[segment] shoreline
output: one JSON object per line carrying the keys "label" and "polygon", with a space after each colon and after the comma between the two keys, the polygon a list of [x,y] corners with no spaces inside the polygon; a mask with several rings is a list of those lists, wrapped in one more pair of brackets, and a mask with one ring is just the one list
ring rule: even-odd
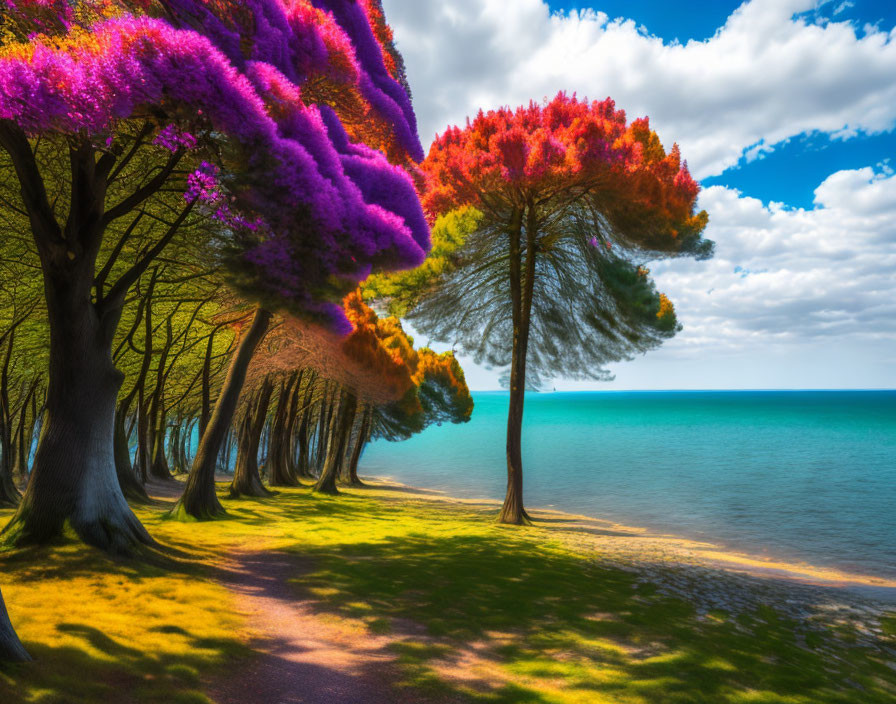
{"label": "shoreline", "polygon": [[[841,590],[877,602],[896,604],[896,579],[850,571],[781,558],[772,558],[730,548],[708,541],[702,541],[675,534],[551,508],[527,508],[535,522],[535,527],[558,533],[591,535],[594,549],[632,563],[660,563],[668,565],[719,570],[732,574],[777,581],[807,587]],[[420,500],[439,501],[461,506],[500,506],[502,501],[488,498],[468,498],[453,496],[444,491],[405,484],[387,475],[367,475],[362,478],[371,489],[407,491]]]}

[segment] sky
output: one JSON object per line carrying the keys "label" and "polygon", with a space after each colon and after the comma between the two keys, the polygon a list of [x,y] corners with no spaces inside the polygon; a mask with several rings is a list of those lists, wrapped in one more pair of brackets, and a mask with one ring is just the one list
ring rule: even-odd
{"label": "sky", "polygon": [[[559,389],[896,388],[896,3],[892,0],[677,0],[550,0],[382,0],[405,61],[425,148],[436,134],[483,109],[540,100],[564,90],[598,100],[609,96],[632,117],[647,115],[666,147],[677,141],[702,189],[698,205],[711,215],[706,236],[716,242],[716,257],[703,263],[683,260],[650,264],[659,289],[671,297],[685,329],[663,347],[631,361],[607,365],[615,375],[613,382],[552,381]],[[484,369],[461,356],[470,387],[478,390],[498,388],[499,370]]]}

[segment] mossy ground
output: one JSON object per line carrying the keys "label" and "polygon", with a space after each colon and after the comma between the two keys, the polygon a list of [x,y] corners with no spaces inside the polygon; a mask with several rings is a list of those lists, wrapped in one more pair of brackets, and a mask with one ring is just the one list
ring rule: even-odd
{"label": "mossy ground", "polygon": [[[645,704],[660,702],[754,703],[889,702],[896,700],[896,670],[886,660],[896,649],[895,620],[885,621],[882,648],[857,645],[849,630],[803,636],[770,605],[748,614],[713,613],[701,618],[689,602],[662,596],[630,572],[600,565],[548,527],[518,529],[495,524],[493,508],[420,500],[411,493],[352,488],[335,497],[316,495],[304,486],[261,499],[224,500],[228,514],[213,522],[181,522],[164,517],[170,504],[138,508],[138,515],[168,552],[146,562],[115,560],[69,541],[49,549],[11,551],[0,556],[1,585],[13,622],[36,663],[0,669],[0,702],[207,702],[202,682],[253,657],[246,618],[221,582],[226,555],[233,551],[278,550],[295,556],[295,598],[313,599],[322,618],[346,619],[379,634],[390,633],[395,658],[402,664],[403,685],[419,691],[419,701],[443,700],[514,704],[619,702]],[[12,513],[0,510],[0,525]]]}

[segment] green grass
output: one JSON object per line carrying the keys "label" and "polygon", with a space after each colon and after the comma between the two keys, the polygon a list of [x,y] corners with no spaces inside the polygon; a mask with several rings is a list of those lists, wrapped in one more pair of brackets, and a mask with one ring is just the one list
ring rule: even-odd
{"label": "green grass", "polygon": [[[295,597],[314,599],[322,616],[388,636],[406,686],[418,689],[421,702],[448,695],[455,700],[498,704],[703,702],[710,703],[892,703],[896,697],[896,673],[879,650],[857,646],[848,629],[797,637],[797,627],[769,607],[736,616],[718,611],[700,619],[691,604],[659,595],[653,585],[637,583],[633,573],[602,567],[552,528],[515,529],[494,524],[492,509],[414,499],[412,494],[352,489],[337,497],[312,496],[308,489],[284,490],[270,499],[226,501],[228,515],[220,521],[183,523],[164,519],[165,506],[139,511],[154,537],[179,552],[154,564],[115,561],[72,543],[45,550],[10,553],[0,557],[3,591],[14,623],[37,663],[0,670],[0,702],[111,702],[123,688],[138,702],[204,702],[202,680],[248,657],[246,619],[235,611],[232,596],[214,581],[223,556],[233,549],[279,550],[295,556]],[[883,623],[888,647],[896,648],[895,618]]]}

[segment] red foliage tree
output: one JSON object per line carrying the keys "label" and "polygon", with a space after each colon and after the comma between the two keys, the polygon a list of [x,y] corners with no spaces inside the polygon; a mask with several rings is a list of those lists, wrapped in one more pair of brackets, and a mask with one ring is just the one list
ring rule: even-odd
{"label": "red foliage tree", "polygon": [[[451,127],[436,139],[423,166],[426,183],[424,204],[431,219],[462,207],[474,206],[483,216],[453,259],[453,268],[416,300],[410,316],[416,327],[438,339],[460,343],[477,357],[509,366],[510,402],[507,437],[507,493],[499,520],[517,524],[529,522],[523,505],[521,440],[524,394],[527,384],[527,358],[534,362],[535,376],[559,374],[594,376],[602,363],[648,349],[678,329],[671,306],[663,304],[648,277],[631,260],[636,256],[709,255],[712,244],[700,239],[708,217],[694,210],[698,188],[675,146],[667,154],[646,118],[629,121],[610,99],[591,102],[561,93],[548,103],[480,113],[463,128]],[[537,344],[530,350],[533,326],[537,333]]]}

